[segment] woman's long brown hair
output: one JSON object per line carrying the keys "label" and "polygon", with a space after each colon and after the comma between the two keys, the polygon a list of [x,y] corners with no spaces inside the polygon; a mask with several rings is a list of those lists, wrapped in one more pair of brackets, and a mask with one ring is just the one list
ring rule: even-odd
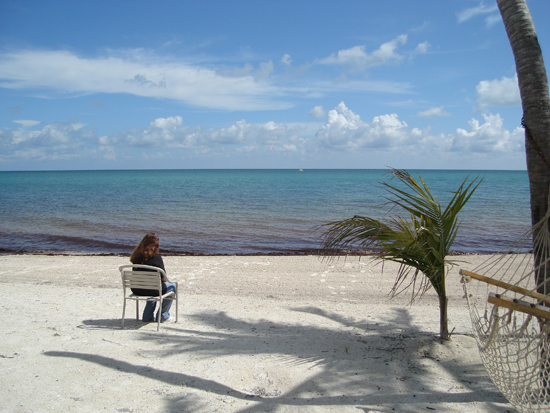
{"label": "woman's long brown hair", "polygon": [[141,241],[136,247],[130,257],[130,261],[134,264],[143,264],[149,259],[159,254],[159,240],[156,234],[152,233],[147,233]]}

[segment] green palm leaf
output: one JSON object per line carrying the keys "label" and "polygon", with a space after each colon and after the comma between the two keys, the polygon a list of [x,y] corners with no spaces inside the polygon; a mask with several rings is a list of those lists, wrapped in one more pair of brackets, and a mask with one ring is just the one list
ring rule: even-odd
{"label": "green palm leaf", "polygon": [[390,293],[393,297],[412,287],[412,300],[421,295],[432,286],[440,298],[440,311],[442,316],[440,336],[447,339],[445,272],[446,258],[457,235],[459,226],[458,214],[481,183],[477,178],[468,183],[469,177],[464,180],[447,205],[443,210],[438,199],[433,196],[424,180],[419,175],[419,182],[415,181],[408,172],[391,168],[392,177],[398,179],[405,187],[404,189],[387,183],[382,183],[390,195],[387,199],[395,206],[401,208],[410,215],[409,221],[397,215],[387,223],[368,217],[359,216],[325,224],[329,228],[324,232],[322,246],[328,255],[333,250],[365,249],[373,247],[378,259],[394,261],[400,264],[396,280]]}

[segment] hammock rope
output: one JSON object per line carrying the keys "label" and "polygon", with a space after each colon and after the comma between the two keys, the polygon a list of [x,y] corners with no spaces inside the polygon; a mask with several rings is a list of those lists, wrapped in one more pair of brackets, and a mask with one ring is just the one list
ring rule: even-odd
{"label": "hammock rope", "polygon": [[[462,282],[481,359],[489,376],[495,385],[519,412],[550,412],[550,282],[544,281],[550,278],[550,234],[549,229],[550,207],[545,217],[507,250],[490,256],[486,261],[471,270],[461,269]],[[539,256],[535,259],[533,251],[537,251]]]}

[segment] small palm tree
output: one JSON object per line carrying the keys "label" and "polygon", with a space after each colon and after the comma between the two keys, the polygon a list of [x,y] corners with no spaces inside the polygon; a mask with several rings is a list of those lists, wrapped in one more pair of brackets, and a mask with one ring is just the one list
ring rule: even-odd
{"label": "small palm tree", "polygon": [[323,248],[328,254],[331,250],[356,248],[361,249],[373,248],[377,257],[382,260],[390,260],[401,264],[390,296],[395,296],[412,286],[413,292],[412,299],[424,293],[432,286],[438,295],[440,308],[440,338],[449,339],[447,312],[447,300],[445,284],[446,266],[446,258],[455,239],[459,225],[457,215],[482,181],[476,184],[477,178],[468,183],[468,177],[464,180],[445,209],[442,208],[438,200],[434,198],[424,180],[419,176],[421,184],[417,183],[405,170],[390,169],[392,176],[398,178],[410,191],[400,189],[387,183],[382,183],[394,198],[388,200],[394,205],[402,208],[410,214],[410,222],[398,215],[386,224],[375,219],[359,216],[326,224],[330,228],[323,234]]}

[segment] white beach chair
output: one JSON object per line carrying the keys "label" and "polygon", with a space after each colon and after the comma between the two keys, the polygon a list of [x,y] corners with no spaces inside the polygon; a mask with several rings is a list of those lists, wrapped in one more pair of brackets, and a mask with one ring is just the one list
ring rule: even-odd
{"label": "white beach chair", "polygon": [[[145,265],[132,264],[130,265],[123,265],[119,267],[121,273],[124,299],[122,318],[122,328],[124,328],[126,300],[135,300],[136,304],[136,319],[139,319],[139,301],[155,301],[159,302],[159,311],[161,311],[164,299],[175,300],[175,309],[176,323],[178,320],[178,295],[177,282],[175,282],[176,286],[176,292],[169,292],[162,295],[162,288],[163,284],[161,279],[161,275],[168,280],[165,271],[159,268]],[[142,296],[133,294],[131,290],[133,288],[155,290],[159,291],[158,295],[150,296]],[[157,332],[160,328],[161,316],[159,312],[157,319]],[[142,268],[146,270],[135,271],[134,268]]]}

